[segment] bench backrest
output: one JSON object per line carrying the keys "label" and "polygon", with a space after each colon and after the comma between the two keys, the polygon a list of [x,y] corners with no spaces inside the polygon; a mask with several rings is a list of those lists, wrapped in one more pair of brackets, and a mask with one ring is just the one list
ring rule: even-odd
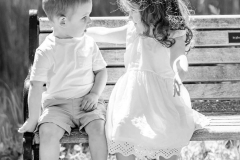
{"label": "bench backrest", "polygon": [[[189,72],[184,83],[190,94],[193,106],[193,108],[205,114],[240,114],[240,15],[227,15],[223,16],[217,15],[219,16],[191,16],[190,26],[193,30],[194,36],[194,48],[188,53],[189,67]],[[123,56],[125,49],[125,45],[107,44],[98,44],[102,52],[104,58],[108,65],[107,67],[108,73],[108,81],[102,96],[107,101],[117,80],[124,72]],[[44,17],[38,19],[37,16],[36,11],[31,10],[30,22],[29,47],[29,55],[30,65],[33,61],[34,55],[36,48],[52,30],[48,19]],[[128,21],[127,17],[93,17],[91,26],[98,26],[115,27],[124,25]]]}

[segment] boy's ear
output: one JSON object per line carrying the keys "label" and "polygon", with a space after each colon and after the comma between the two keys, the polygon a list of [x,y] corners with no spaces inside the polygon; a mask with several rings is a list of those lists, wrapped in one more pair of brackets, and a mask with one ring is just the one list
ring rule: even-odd
{"label": "boy's ear", "polygon": [[66,23],[66,17],[65,16],[61,16],[60,18],[59,16],[59,22],[60,26],[65,27]]}

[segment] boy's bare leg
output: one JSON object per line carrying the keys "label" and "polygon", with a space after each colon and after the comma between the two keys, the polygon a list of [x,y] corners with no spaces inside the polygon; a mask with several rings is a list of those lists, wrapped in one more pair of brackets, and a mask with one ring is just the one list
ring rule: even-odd
{"label": "boy's bare leg", "polygon": [[53,123],[42,123],[44,124],[40,125],[39,131],[40,141],[40,159],[43,160],[57,160],[59,159],[60,149],[60,140],[65,132],[65,130]]}
{"label": "boy's bare leg", "polygon": [[85,130],[89,137],[89,143],[91,155],[91,158],[94,160],[107,160],[107,143],[105,133],[105,121],[100,119],[99,120],[95,120],[91,122],[86,126],[85,125]]}
{"label": "boy's bare leg", "polygon": [[122,154],[118,153],[116,153],[116,156],[117,160],[135,160],[135,156],[134,155],[124,156]]}

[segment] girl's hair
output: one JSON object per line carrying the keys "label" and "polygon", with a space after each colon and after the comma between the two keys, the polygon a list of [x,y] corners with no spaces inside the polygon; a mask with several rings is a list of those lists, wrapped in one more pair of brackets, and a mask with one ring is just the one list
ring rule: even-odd
{"label": "girl's hair", "polygon": [[126,13],[130,12],[132,10],[137,10],[139,11],[141,16],[141,20],[146,29],[145,36],[149,36],[151,26],[152,28],[153,26],[153,37],[163,45],[168,48],[175,44],[175,39],[169,37],[170,30],[186,30],[186,38],[185,43],[187,46],[190,42],[192,38],[192,33],[191,29],[187,26],[188,20],[188,16],[190,13],[185,3],[181,0],[118,0],[118,3],[120,7],[120,9]]}
{"label": "girl's hair", "polygon": [[88,2],[91,2],[91,0],[42,0],[42,7],[49,19],[49,20],[53,20],[53,17],[56,16],[66,16],[68,9],[72,9],[73,10],[76,6],[80,4],[84,4]]}

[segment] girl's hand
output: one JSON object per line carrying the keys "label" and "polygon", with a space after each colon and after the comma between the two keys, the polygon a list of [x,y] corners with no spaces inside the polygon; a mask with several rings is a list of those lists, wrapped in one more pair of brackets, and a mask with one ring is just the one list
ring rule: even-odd
{"label": "girl's hand", "polygon": [[90,93],[83,97],[83,99],[81,105],[80,104],[81,110],[88,112],[95,110],[97,107],[98,100],[99,96],[97,94],[93,93],[90,92]]}
{"label": "girl's hand", "polygon": [[174,91],[173,96],[174,98],[176,94],[176,92],[179,97],[180,95],[182,82],[178,74],[175,74],[173,85],[173,89]]}

